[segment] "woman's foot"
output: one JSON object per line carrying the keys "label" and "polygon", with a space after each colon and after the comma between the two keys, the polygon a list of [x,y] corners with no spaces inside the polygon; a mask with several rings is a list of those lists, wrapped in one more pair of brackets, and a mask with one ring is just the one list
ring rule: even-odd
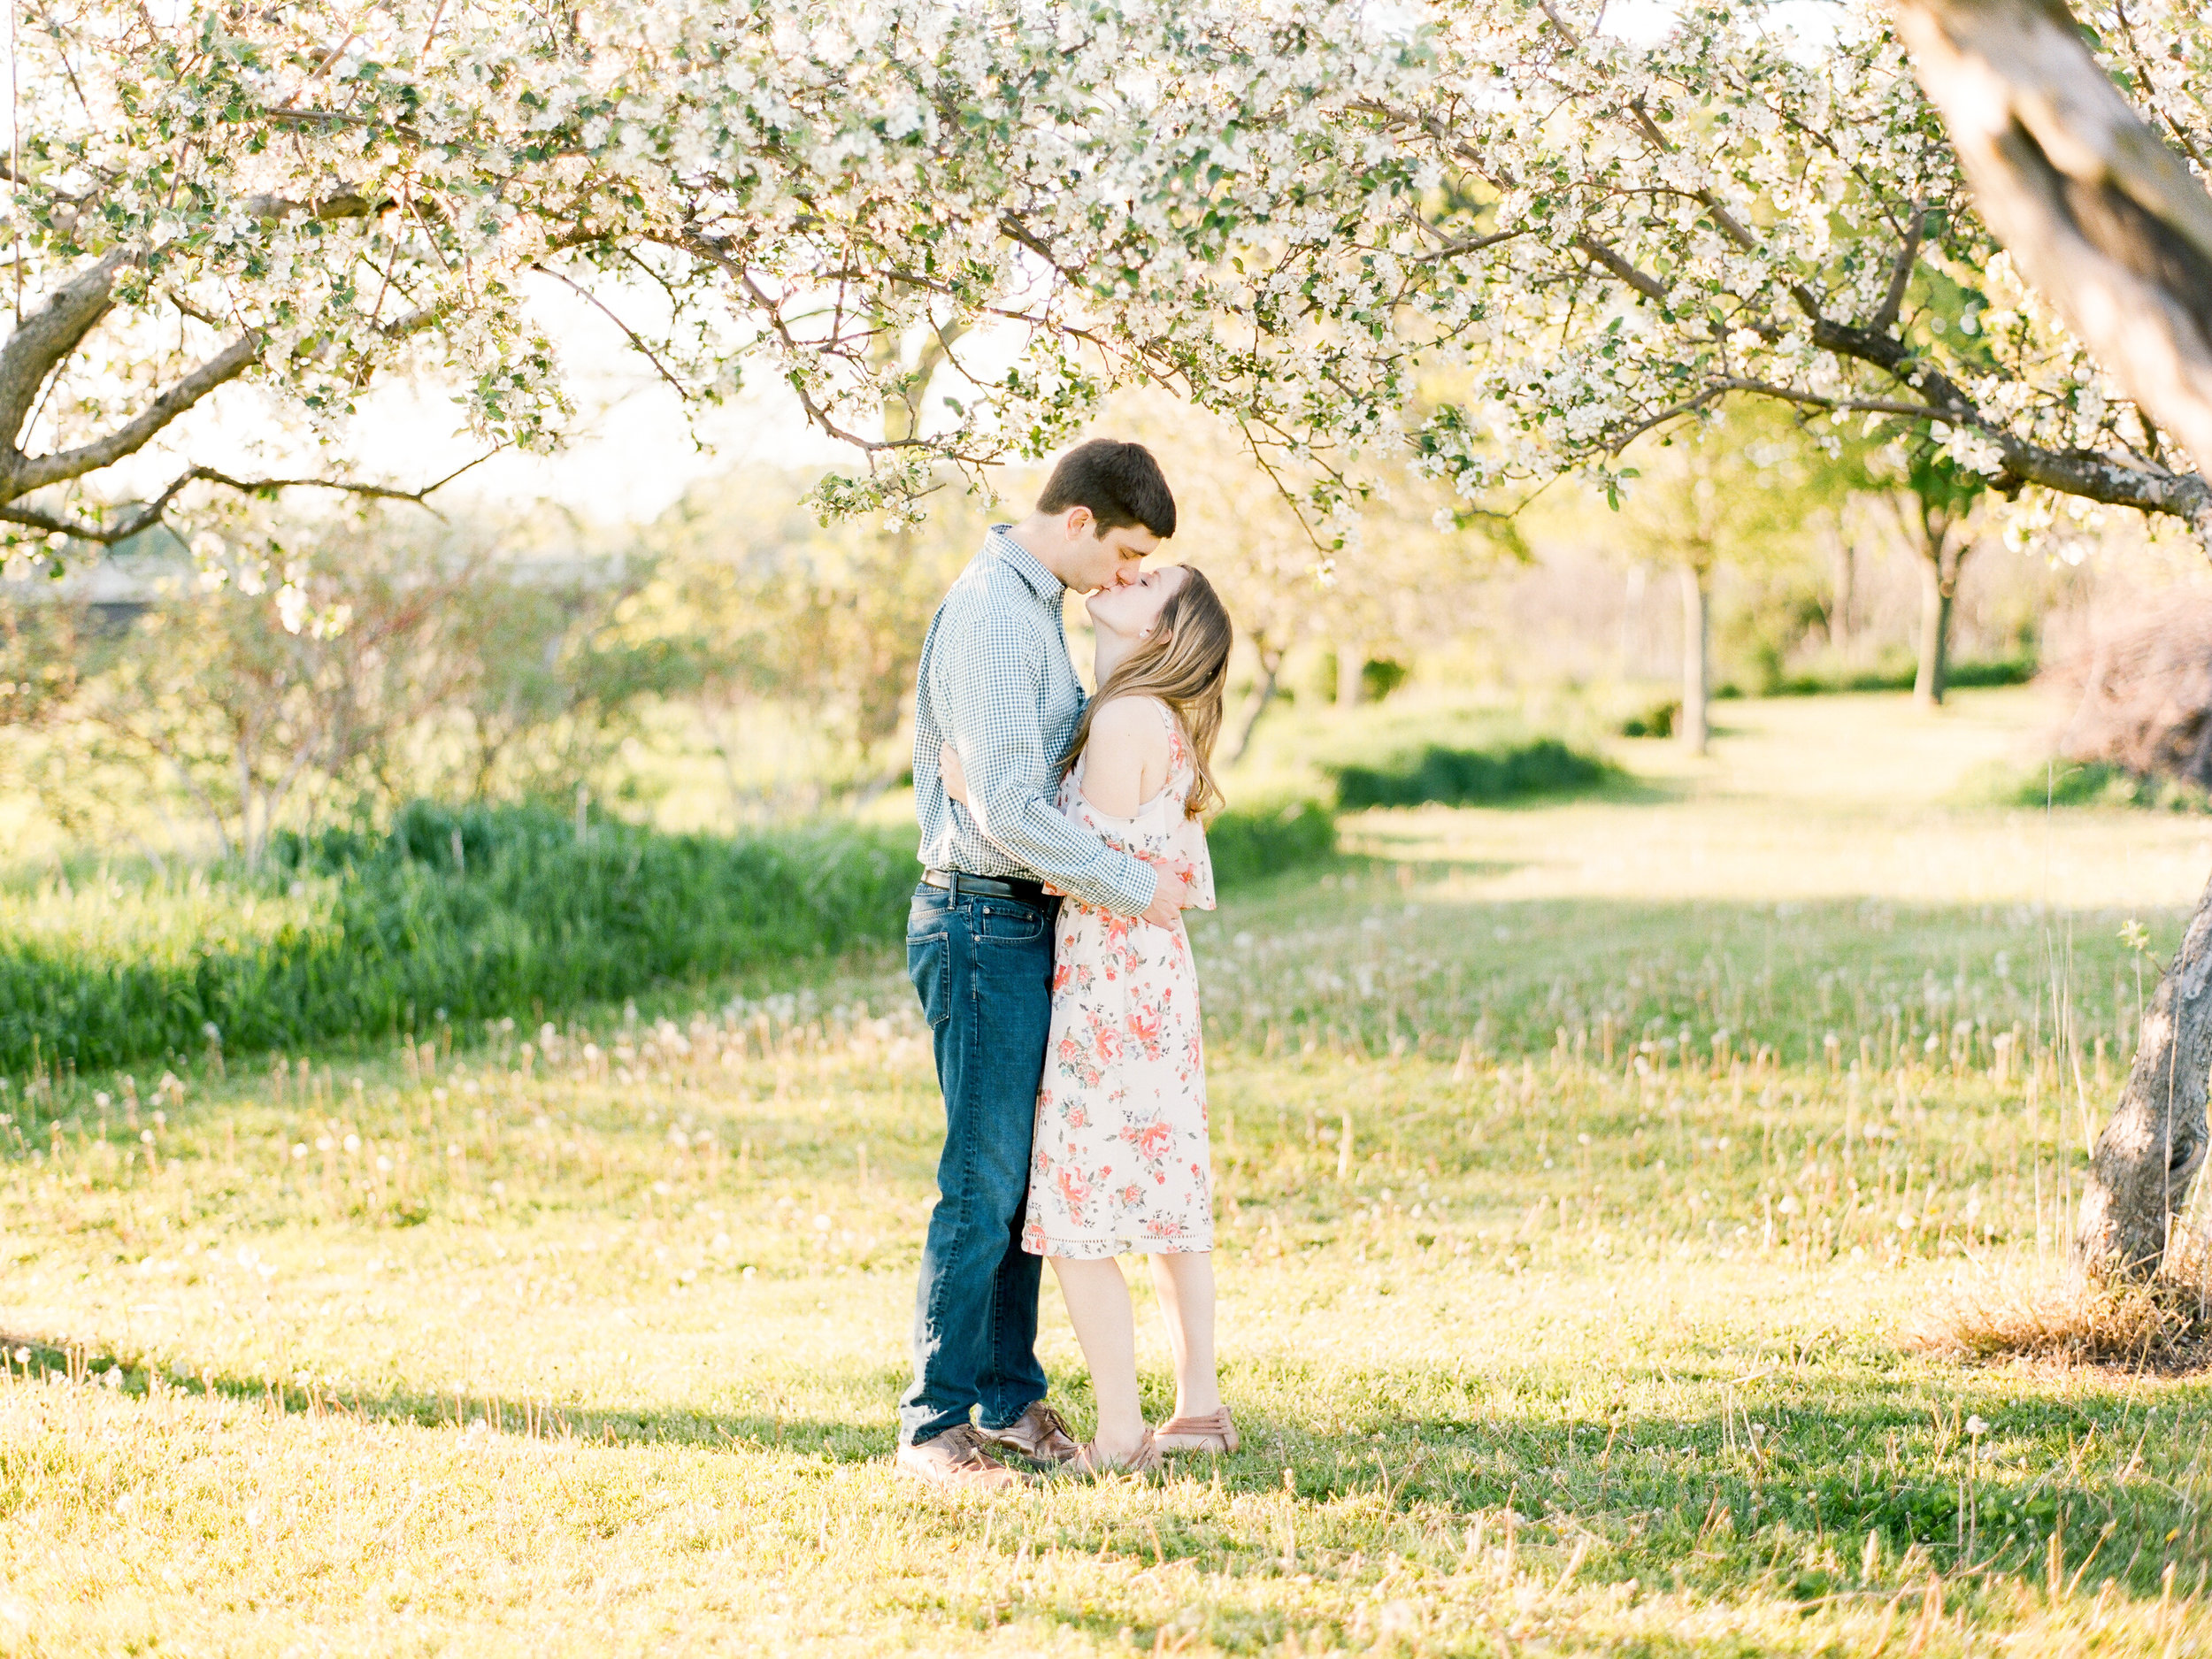
{"label": "woman's foot", "polygon": [[1143,1474],[1160,1468],[1162,1452],[1153,1431],[1146,1429],[1133,1451],[1124,1456],[1112,1455],[1102,1448],[1097,1439],[1086,1445],[1066,1466],[1071,1472],[1095,1477],[1109,1472]]}
{"label": "woman's foot", "polygon": [[1233,1454],[1241,1443],[1225,1403],[1210,1413],[1179,1415],[1159,1428],[1154,1437],[1154,1443],[1164,1452],[1194,1450],[1224,1455]]}

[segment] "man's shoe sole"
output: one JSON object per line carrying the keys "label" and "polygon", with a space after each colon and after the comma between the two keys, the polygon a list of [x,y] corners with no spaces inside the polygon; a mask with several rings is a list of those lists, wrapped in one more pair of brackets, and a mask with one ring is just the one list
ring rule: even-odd
{"label": "man's shoe sole", "polygon": [[1026,1477],[1019,1471],[1005,1468],[1001,1471],[1006,1479],[998,1479],[981,1473],[972,1478],[956,1477],[949,1479],[895,1457],[894,1469],[900,1475],[933,1490],[949,1493],[963,1492],[992,1493],[1018,1489],[1026,1484]]}

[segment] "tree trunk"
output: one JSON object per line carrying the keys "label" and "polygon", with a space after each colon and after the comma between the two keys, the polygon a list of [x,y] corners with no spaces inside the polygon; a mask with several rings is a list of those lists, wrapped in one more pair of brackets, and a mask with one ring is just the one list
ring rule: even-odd
{"label": "tree trunk", "polygon": [[1709,634],[1710,598],[1707,576],[1692,565],[1678,566],[1684,616],[1682,708],[1676,732],[1687,753],[1703,757],[1709,749]]}
{"label": "tree trunk", "polygon": [[1643,614],[1647,578],[1644,565],[1640,563],[1630,568],[1620,629],[1618,672],[1623,679],[1633,679],[1640,675],[1646,655],[1644,643]]}
{"label": "tree trunk", "polygon": [[1337,649],[1337,672],[1336,704],[1340,710],[1355,708],[1362,701],[1363,689],[1364,647],[1340,643]]}
{"label": "tree trunk", "polygon": [[1827,632],[1831,648],[1839,655],[1847,651],[1851,636],[1850,617],[1855,599],[1856,561],[1854,542],[1849,535],[1838,534],[1835,543],[1834,585]]}
{"label": "tree trunk", "polygon": [[2130,1076],[2116,1110],[2096,1143],[2073,1248],[2076,1267],[2093,1277],[2143,1278],[2159,1268],[2206,1152],[2208,1074],[2212,1072],[2212,885],[2207,885],[2176,959],[2162,977],[2145,1018]]}
{"label": "tree trunk", "polygon": [[1948,663],[1948,641],[1955,596],[1953,584],[1947,584],[1937,564],[1924,557],[1921,563],[1922,603],[1914,697],[1917,703],[1927,707],[1940,706],[1946,695]]}
{"label": "tree trunk", "polygon": [[[2077,25],[2058,0],[1896,0],[1897,24],[1926,95],[1942,115],[1980,211],[2028,280],[2045,293],[2099,362],[2199,462],[2212,452],[2212,198],[2182,160],[2134,111],[2091,57]],[[2206,889],[2176,960],[2160,982],[2120,1103],[2096,1146],[2073,1249],[2076,1264],[2090,1274],[2147,1275],[2163,1263],[2175,1215],[2205,1156],[2207,1066],[2212,1064],[2212,885]],[[2212,550],[2212,508],[2194,518],[2199,535]]]}
{"label": "tree trunk", "polygon": [[1261,672],[1240,713],[1239,735],[1227,762],[1232,767],[1242,760],[1249,749],[1259,723],[1276,694],[1284,651],[1254,639]]}

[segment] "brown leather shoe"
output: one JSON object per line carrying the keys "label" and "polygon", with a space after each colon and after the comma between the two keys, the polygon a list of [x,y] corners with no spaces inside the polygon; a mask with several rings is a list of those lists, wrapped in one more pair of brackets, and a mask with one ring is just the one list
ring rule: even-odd
{"label": "brown leather shoe", "polygon": [[1173,1417],[1156,1431],[1156,1437],[1163,1451],[1198,1450],[1220,1455],[1234,1454],[1241,1443],[1225,1403],[1212,1413]]}
{"label": "brown leather shoe", "polygon": [[983,1441],[1014,1452],[1031,1461],[1055,1465],[1064,1464],[1074,1459],[1080,1449],[1059,1413],[1044,1401],[1033,1402],[1015,1423],[1001,1429],[979,1428]]}
{"label": "brown leather shoe", "polygon": [[981,1436],[972,1425],[959,1425],[924,1442],[901,1445],[894,1464],[900,1472],[941,1489],[955,1491],[996,1492],[1016,1488],[1025,1483],[1023,1475],[998,1461],[985,1449]]}

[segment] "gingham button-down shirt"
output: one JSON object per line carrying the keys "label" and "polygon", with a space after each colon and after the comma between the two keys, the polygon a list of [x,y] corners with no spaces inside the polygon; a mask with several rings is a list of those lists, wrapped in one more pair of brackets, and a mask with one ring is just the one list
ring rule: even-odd
{"label": "gingham button-down shirt", "polygon": [[[1121,916],[1139,915],[1151,902],[1157,879],[1150,866],[1109,846],[1056,810],[1057,765],[1084,707],[1085,695],[1069,658],[1062,617],[1064,585],[997,525],[942,601],[925,638],[918,674],[913,772],[923,864],[982,876],[1037,879]],[[947,797],[941,777],[940,749],[949,741],[961,758],[972,801],[966,808]]]}

